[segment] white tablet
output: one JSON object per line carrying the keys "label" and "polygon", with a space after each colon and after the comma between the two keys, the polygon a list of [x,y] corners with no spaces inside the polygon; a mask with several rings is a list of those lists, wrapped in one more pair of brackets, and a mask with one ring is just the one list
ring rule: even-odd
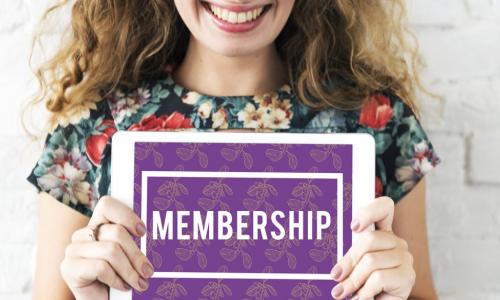
{"label": "white tablet", "polygon": [[331,268],[349,249],[353,240],[350,224],[353,213],[375,197],[375,147],[373,137],[367,134],[307,133],[202,132],[182,131],[158,132],[120,132],[113,135],[112,150],[111,195],[133,208],[147,226],[147,234],[136,243],[153,264],[155,271],[147,291],[142,293],[111,290],[111,300],[166,299],[255,299],[259,295],[268,295],[267,299],[283,299],[300,298],[303,293],[312,292],[319,298],[323,295],[329,295],[334,284],[330,275]]}

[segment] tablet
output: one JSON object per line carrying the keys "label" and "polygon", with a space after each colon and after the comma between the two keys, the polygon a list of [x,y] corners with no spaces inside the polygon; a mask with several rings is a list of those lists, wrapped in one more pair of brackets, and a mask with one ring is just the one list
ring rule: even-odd
{"label": "tablet", "polygon": [[112,138],[111,195],[132,208],[146,224],[147,232],[142,238],[136,240],[138,246],[153,264],[155,270],[146,292],[110,290],[110,300],[167,299],[302,299],[329,297],[332,288],[335,284],[330,275],[331,268],[349,249],[355,237],[349,227],[353,214],[375,197],[375,145],[372,136],[365,134],[254,132],[205,132],[183,131],[155,132],[131,132],[119,131]]}

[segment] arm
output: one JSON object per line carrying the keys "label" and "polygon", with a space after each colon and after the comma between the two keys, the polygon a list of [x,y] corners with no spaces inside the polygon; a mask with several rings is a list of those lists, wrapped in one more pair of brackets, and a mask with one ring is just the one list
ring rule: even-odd
{"label": "arm", "polygon": [[436,292],[433,284],[429,256],[425,207],[425,194],[426,188],[425,177],[413,189],[410,193],[403,198],[395,207],[395,211],[393,225],[393,230],[396,235],[407,241],[409,250],[412,254],[414,259],[414,268],[416,272],[416,279],[414,287],[409,298],[416,299],[427,299],[432,300],[437,298]]}
{"label": "arm", "polygon": [[78,229],[87,225],[89,218],[65,205],[55,199],[46,193],[39,193],[39,216],[37,245],[36,268],[34,277],[33,292],[33,299],[51,299],[58,300],[75,299],[63,279],[61,275],[59,267],[64,257],[66,247],[71,241],[72,234]]}

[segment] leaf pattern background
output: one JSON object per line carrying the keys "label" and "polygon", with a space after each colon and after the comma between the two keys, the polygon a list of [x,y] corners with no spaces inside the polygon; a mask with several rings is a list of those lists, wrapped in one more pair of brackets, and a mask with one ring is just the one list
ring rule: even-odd
{"label": "leaf pattern background", "polygon": [[[315,199],[322,199],[326,196],[314,180],[297,180],[288,187],[287,193],[283,193],[281,185],[276,185],[275,179],[264,178],[246,182],[245,195],[239,205],[233,206],[235,197],[239,197],[242,188],[224,178],[213,178],[200,185],[195,194],[193,190],[193,184],[185,182],[181,179],[170,178],[162,183],[155,196],[151,199],[159,210],[177,210],[173,200],[180,201],[185,206],[180,209],[192,210],[192,206],[186,206],[187,200],[192,199],[198,210],[231,210],[241,205],[248,210],[259,210],[271,212],[283,206],[276,204],[275,200],[285,198],[284,207],[293,210],[315,210]],[[194,264],[202,270],[208,271],[217,266],[226,265],[228,271],[252,270],[264,259],[268,265],[282,270],[284,266],[290,271],[298,270],[301,260],[300,251],[305,253],[312,265],[329,265],[333,256],[322,248],[321,244],[311,244],[310,248],[303,248],[298,240],[268,241],[268,247],[263,249],[260,254],[251,249],[255,247],[255,241],[238,241],[232,239],[224,243],[217,253],[223,264],[211,265],[214,256],[203,250],[207,245],[202,241],[182,241],[181,247],[176,247],[174,255],[180,265],[186,267]],[[320,298],[323,287],[317,286],[312,282],[304,282],[290,281],[286,289],[274,280],[238,281],[247,286],[243,296],[234,290],[234,280],[197,280],[202,286],[183,283],[187,282],[183,278],[180,282],[189,294],[184,295],[178,287],[173,299],[196,299],[200,300],[217,299],[289,299],[307,299]],[[224,159],[221,146],[219,153],[223,163],[218,167],[214,165],[208,165],[206,170],[226,172],[242,170],[274,172],[279,171],[284,163],[288,169],[292,170],[285,150],[280,161],[274,162],[269,157],[267,164],[256,165],[254,160],[250,169],[246,169],[244,155],[238,152],[236,145],[225,145],[228,150]],[[179,145],[175,149],[188,149],[191,157],[188,161],[174,154],[178,159],[170,162],[170,166],[177,165],[176,169],[185,170],[197,165],[201,169],[197,156],[190,145]],[[156,259],[154,253],[149,253],[155,267],[161,265],[160,269],[165,267],[165,259],[160,255]],[[307,166],[306,172],[322,172],[323,162]],[[244,148],[244,152],[253,153],[253,144]],[[277,146],[270,145],[262,153],[269,149],[278,150]],[[204,146],[203,150],[208,156],[210,147]],[[333,204],[333,197],[328,197],[329,206]],[[153,163],[153,153],[146,159]],[[294,148],[289,148],[289,152],[295,155]],[[168,291],[173,291],[171,282]],[[166,283],[162,291],[168,290]],[[298,162],[296,170],[302,166]],[[167,299],[157,295],[157,299]],[[225,158],[234,158],[233,162]]]}
{"label": "leaf pattern background", "polygon": [[251,240],[237,240],[234,234],[232,238],[224,242],[225,247],[221,248],[219,251],[220,256],[225,260],[229,262],[233,262],[239,257],[241,257],[241,265],[246,269],[250,269],[252,265],[252,256],[247,252],[247,248],[256,244]]}
{"label": "leaf pattern background", "polygon": [[[156,295],[164,298],[156,298],[154,299],[168,300],[172,300],[176,299],[181,298],[188,295],[188,292],[184,285],[180,284],[178,279],[172,279],[163,282],[156,290]],[[179,265],[174,268],[173,272],[181,272],[183,267]]]}
{"label": "leaf pattern background", "polygon": [[[224,279],[220,279],[211,281],[202,288],[201,293],[204,297],[198,300],[217,300],[222,299],[226,297],[231,297],[233,294],[231,289],[228,284],[224,283]],[[219,267],[218,272],[228,272],[228,267],[224,265],[224,266]]]}
{"label": "leaf pattern background", "polygon": [[[245,300],[251,299],[258,300],[262,300],[278,296],[277,290],[270,284],[268,280],[259,280],[261,281],[256,281],[251,284],[246,291],[246,296],[251,298],[245,298]],[[263,273],[272,273],[272,266],[266,266],[263,271]]]}
{"label": "leaf pattern background", "polygon": [[220,150],[220,153],[223,158],[229,162],[234,162],[240,157],[242,157],[244,167],[247,169],[251,169],[253,165],[253,156],[248,152],[244,150],[250,146],[249,144],[228,144],[229,147],[225,147]]}
{"label": "leaf pattern background", "polygon": [[[181,240],[180,243],[182,247],[175,248],[175,254],[177,258],[184,262],[188,261],[194,258],[197,262],[198,267],[201,269],[206,269],[208,264],[208,260],[206,254],[202,250],[203,247],[210,245],[210,242],[207,240],[195,240],[192,238],[188,240]],[[192,237],[192,233],[188,234]]]}
{"label": "leaf pattern background", "polygon": [[[290,293],[293,298],[295,299],[306,300],[313,299],[317,297],[321,297],[323,294],[320,289],[314,282],[309,280],[310,281],[301,282],[294,286]],[[317,267],[313,266],[308,269],[307,273],[316,274],[318,273]]]}
{"label": "leaf pattern background", "polygon": [[264,254],[267,259],[272,262],[277,262],[284,258],[287,262],[288,268],[293,271],[297,265],[297,260],[295,254],[290,251],[294,247],[300,247],[300,242],[296,239],[292,239],[294,240],[289,239],[289,232],[286,228],[285,238],[281,240],[275,240],[273,239],[269,240],[269,244],[272,248],[265,249]]}
{"label": "leaf pattern background", "polygon": [[154,163],[158,168],[162,168],[164,164],[164,161],[163,154],[156,149],[157,145],[156,143],[138,143],[138,145],[135,150],[135,158],[138,160],[143,160],[147,159],[152,153],[154,159]]}
{"label": "leaf pattern background", "polygon": [[208,166],[209,161],[208,160],[208,156],[205,152],[201,151],[201,148],[205,146],[207,144],[199,144],[191,143],[193,144],[188,144],[184,147],[180,147],[176,149],[176,153],[179,158],[185,161],[187,161],[192,160],[195,156],[199,159],[198,160],[199,165],[203,168],[207,168]]}
{"label": "leaf pattern background", "polygon": [[331,163],[334,168],[338,171],[342,168],[342,160],[341,156],[336,153],[335,150],[337,149],[337,145],[318,145],[316,146],[320,149],[314,149],[310,150],[310,155],[315,161],[320,163],[325,161],[329,158],[331,159]]}
{"label": "leaf pattern background", "polygon": [[293,170],[297,169],[298,164],[298,160],[296,155],[292,152],[289,149],[293,147],[293,145],[284,144],[286,145],[274,145],[272,146],[276,148],[270,148],[265,150],[265,156],[269,159],[274,162],[278,162],[282,160],[282,159],[286,157],[288,162],[288,166]]}

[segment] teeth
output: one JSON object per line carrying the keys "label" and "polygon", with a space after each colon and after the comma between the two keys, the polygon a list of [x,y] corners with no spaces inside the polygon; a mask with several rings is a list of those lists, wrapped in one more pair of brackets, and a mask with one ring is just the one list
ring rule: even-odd
{"label": "teeth", "polygon": [[225,21],[229,21],[231,23],[237,23],[237,18],[238,20],[237,14],[234,12],[229,12],[229,16],[227,20]]}
{"label": "teeth", "polygon": [[240,12],[242,13],[238,13],[238,23],[242,23],[246,22],[246,13]]}
{"label": "teeth", "polygon": [[210,4],[209,6],[212,13],[220,19],[233,24],[239,23],[243,23],[251,21],[255,19],[261,15],[263,11],[263,7],[245,12],[238,12],[230,11],[221,7]]}

